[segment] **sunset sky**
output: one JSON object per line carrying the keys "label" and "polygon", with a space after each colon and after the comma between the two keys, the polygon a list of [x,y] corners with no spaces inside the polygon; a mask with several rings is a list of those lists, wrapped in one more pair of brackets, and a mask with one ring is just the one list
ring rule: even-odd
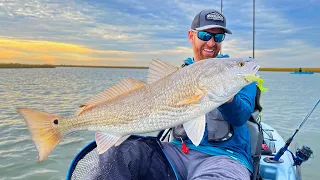
{"label": "sunset sky", "polygon": [[[187,37],[187,32],[194,16],[203,9],[212,8],[220,10],[220,0],[92,0],[0,0],[0,63],[58,64],[91,65],[144,66],[148,66],[152,59],[161,59],[179,66],[185,58],[192,57],[192,50]],[[255,57],[262,67],[320,67],[320,0],[256,0],[256,36]],[[227,19],[227,26],[234,34],[228,35],[222,45],[222,53],[234,57],[247,57],[252,56],[252,1],[223,0],[223,13]]]}

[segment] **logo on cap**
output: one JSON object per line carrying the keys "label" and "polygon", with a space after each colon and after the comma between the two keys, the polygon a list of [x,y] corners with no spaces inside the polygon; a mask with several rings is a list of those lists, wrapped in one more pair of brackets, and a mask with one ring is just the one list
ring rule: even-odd
{"label": "logo on cap", "polygon": [[224,21],[224,17],[219,13],[215,12],[210,12],[212,13],[209,13],[205,16],[206,20],[211,20],[215,21],[219,20],[220,21]]}

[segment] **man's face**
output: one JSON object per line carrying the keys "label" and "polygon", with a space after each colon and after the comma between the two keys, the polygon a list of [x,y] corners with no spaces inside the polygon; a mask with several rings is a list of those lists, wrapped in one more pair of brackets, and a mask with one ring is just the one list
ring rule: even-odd
{"label": "man's face", "polygon": [[[197,33],[196,31],[189,30],[188,35],[190,42],[191,43],[193,47],[194,57],[194,61],[198,61],[209,58],[213,58],[217,56],[221,48],[221,43],[218,43],[213,40],[213,38],[212,38],[208,41],[203,41],[198,38]],[[206,32],[215,33],[222,33],[224,32],[223,29],[219,28],[214,28],[206,30],[205,29]]]}

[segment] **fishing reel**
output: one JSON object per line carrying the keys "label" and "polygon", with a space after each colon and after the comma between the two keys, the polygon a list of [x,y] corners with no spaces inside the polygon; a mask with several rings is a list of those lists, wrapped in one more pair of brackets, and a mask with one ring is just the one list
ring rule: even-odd
{"label": "fishing reel", "polygon": [[307,146],[303,146],[300,150],[299,147],[296,152],[296,158],[294,160],[294,165],[301,165],[302,163],[307,161],[313,153],[314,152],[310,149],[311,148]]}
{"label": "fishing reel", "polygon": [[299,166],[304,162],[305,162],[310,158],[313,153],[313,152],[310,147],[306,146],[302,146],[302,147],[300,150],[299,147],[296,151],[296,155],[295,155],[290,151],[289,151],[291,154],[293,158],[294,162],[293,166]]}

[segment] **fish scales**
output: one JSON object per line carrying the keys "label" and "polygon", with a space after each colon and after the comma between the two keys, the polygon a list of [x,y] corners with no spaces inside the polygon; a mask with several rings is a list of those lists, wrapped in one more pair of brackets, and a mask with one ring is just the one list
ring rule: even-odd
{"label": "fish scales", "polygon": [[127,78],[90,99],[87,104],[81,105],[74,116],[63,117],[42,112],[27,108],[17,108],[17,110],[23,117],[30,132],[33,141],[39,153],[39,162],[43,161],[54,149],[63,137],[74,131],[84,130],[95,131],[96,133],[95,137],[97,145],[97,150],[100,155],[113,146],[117,146],[127,139],[132,134],[137,134],[157,131],[177,126],[182,124],[188,137],[194,145],[198,146],[203,136],[205,127],[205,114],[231,99],[234,96],[245,86],[254,81],[258,82],[258,87],[264,90],[261,85],[264,81],[256,75],[259,68],[257,61],[253,59],[230,58],[226,60],[211,58],[212,59],[203,60],[183,68],[179,69],[167,63],[157,60],[153,60],[148,73],[148,83],[144,83],[131,78]]}

